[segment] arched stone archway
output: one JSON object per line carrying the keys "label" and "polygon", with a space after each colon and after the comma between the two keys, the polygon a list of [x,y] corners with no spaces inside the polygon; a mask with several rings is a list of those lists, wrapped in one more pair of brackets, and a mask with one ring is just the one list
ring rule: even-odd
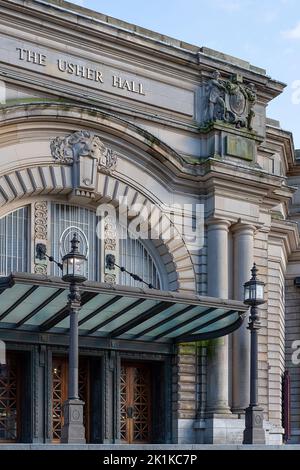
{"label": "arched stone archway", "polygon": [[[1,163],[0,170],[0,216],[27,201],[57,198],[61,200],[72,200],[74,185],[71,166],[64,163],[54,161],[50,152],[49,140],[57,135],[63,136],[80,128],[91,129],[96,133],[99,128],[114,136],[121,137],[138,148],[139,152],[146,152],[151,154],[155,159],[168,161],[168,164],[174,164],[175,171],[181,157],[174,151],[147,132],[128,122],[102,112],[94,111],[81,107],[60,106],[56,104],[40,105],[32,106],[17,106],[5,109],[0,114],[3,126],[0,135],[0,148],[5,149],[5,144],[9,146],[9,154],[15,148],[16,154],[20,153],[20,158],[4,158]],[[173,234],[169,239],[158,238],[152,241],[164,264],[172,290],[196,290],[196,277],[191,256],[183,238],[175,227]],[[87,200],[84,195],[76,195],[77,204],[86,204],[95,207],[102,201],[109,202],[115,205],[119,205],[119,198],[126,195],[129,204],[140,202],[146,206],[157,205],[157,200],[146,190],[137,189],[135,185],[121,179],[117,175],[98,172],[96,185],[93,200]],[[22,143],[27,147],[22,154]],[[148,224],[151,228],[151,219]],[[30,148],[35,150],[30,153]]]}

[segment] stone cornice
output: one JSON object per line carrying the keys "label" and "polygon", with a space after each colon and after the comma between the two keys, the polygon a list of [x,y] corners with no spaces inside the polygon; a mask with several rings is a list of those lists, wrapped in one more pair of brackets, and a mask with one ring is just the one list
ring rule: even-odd
{"label": "stone cornice", "polygon": [[279,245],[283,245],[286,252],[287,257],[291,255],[295,251],[298,249],[299,243],[299,232],[297,224],[293,222],[285,220],[272,220],[271,228],[270,233],[270,237],[276,240]]}
{"label": "stone cornice", "polygon": [[182,76],[194,76],[195,80],[200,80],[199,70],[210,71],[217,68],[230,75],[233,71],[243,74],[246,80],[251,81],[256,84],[257,90],[263,102],[267,102],[282,92],[285,85],[266,76],[264,70],[253,66],[247,62],[204,47],[194,46],[172,38],[115,19],[62,1],[25,0],[0,0],[1,16],[7,15],[8,21],[12,26],[14,21],[16,30],[27,30],[37,33],[40,38],[47,37],[52,40],[55,36],[60,43],[66,41],[75,45],[80,49],[90,49],[93,42],[93,49],[106,48],[110,51],[128,58],[132,57],[137,65],[140,60],[144,67],[153,67],[155,63],[166,71],[176,65],[177,69],[181,70]]}
{"label": "stone cornice", "polygon": [[125,120],[95,108],[65,103],[45,102],[41,103],[23,104],[4,107],[0,112],[0,120],[1,124],[0,141],[9,139],[9,126],[19,125],[19,133],[23,130],[29,130],[34,123],[34,133],[40,127],[44,129],[46,124],[53,123],[54,127],[67,124],[69,129],[83,127],[95,130],[103,130],[132,144],[143,152],[154,158],[146,163],[153,165],[153,170],[165,178],[171,188],[178,190],[189,190],[196,194],[206,195],[213,191],[228,191],[236,196],[240,194],[242,199],[252,198],[258,202],[262,201],[271,207],[281,202],[288,202],[294,192],[294,188],[286,186],[286,178],[268,174],[259,168],[238,164],[228,161],[211,158],[203,161],[199,159],[199,163],[190,164],[185,162],[181,155],[147,131]]}
{"label": "stone cornice", "polygon": [[274,144],[278,146],[280,150],[281,157],[284,169],[284,173],[288,175],[294,174],[294,170],[296,166],[295,157],[295,152],[294,147],[293,136],[291,132],[267,124],[266,129],[266,142],[262,146],[262,150],[265,151],[274,153],[274,148],[273,146],[272,150],[268,148],[268,141],[274,146]]}
{"label": "stone cornice", "polygon": [[[259,196],[264,198],[268,197],[279,202],[288,202],[296,190],[295,188],[286,185],[286,178],[268,173],[258,168],[243,165],[238,165],[228,161],[213,159],[208,159],[206,169],[202,179],[205,184],[206,191],[218,188],[223,190],[227,189],[232,193],[240,192],[243,198],[251,196],[255,197]],[[232,185],[234,180],[234,188]],[[245,182],[247,185],[245,188]]]}

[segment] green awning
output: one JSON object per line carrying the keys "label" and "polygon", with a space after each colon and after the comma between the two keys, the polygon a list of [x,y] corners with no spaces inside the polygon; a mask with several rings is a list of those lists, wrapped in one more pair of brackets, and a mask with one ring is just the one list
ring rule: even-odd
{"label": "green awning", "polygon": [[[186,342],[214,338],[226,335],[239,328],[243,321],[243,315],[247,308],[242,302],[212,298],[193,294],[123,286],[92,282],[87,282],[80,286],[82,297],[82,307],[79,314],[79,334],[86,337],[97,337],[148,342]],[[27,273],[16,273],[6,277],[0,277],[0,329],[12,329],[20,331],[52,332],[66,334],[69,326],[69,314],[67,305],[68,285],[59,278]]]}

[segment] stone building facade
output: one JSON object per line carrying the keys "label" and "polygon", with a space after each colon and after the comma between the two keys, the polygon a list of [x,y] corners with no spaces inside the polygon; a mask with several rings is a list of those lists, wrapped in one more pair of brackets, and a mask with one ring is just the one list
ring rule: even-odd
{"label": "stone building facade", "polygon": [[[56,267],[38,255],[37,246],[41,245],[57,259],[64,253],[74,229],[79,231],[82,246],[89,258],[88,281],[83,292],[83,332],[80,339],[82,397],[88,403],[85,420],[88,442],[241,443],[244,426],[244,411],[249,402],[249,336],[243,303],[243,284],[248,280],[254,260],[266,285],[266,303],[260,308],[262,327],[259,336],[259,400],[264,409],[267,444],[282,443],[288,431],[283,428],[283,375],[290,371],[291,412],[284,419],[291,424],[290,442],[300,442],[300,388],[299,367],[291,360],[300,331],[298,308],[300,292],[294,281],[299,274],[298,188],[300,184],[297,155],[291,134],[281,129],[278,122],[267,118],[267,104],[284,90],[284,84],[270,78],[265,71],[247,62],[204,47],[194,46],[62,1],[0,0],[0,79],[1,83],[0,134],[0,271],[1,278],[0,339],[6,342],[11,376],[1,381],[11,380],[17,396],[1,404],[6,413],[0,423],[0,441],[59,442],[62,400],[66,395],[68,320],[63,305],[67,297]],[[94,236],[97,230],[96,209],[103,202],[118,208],[125,196],[135,217],[137,204],[160,211],[160,218],[170,220],[170,207],[174,236],[126,242],[119,236],[123,229],[112,220],[106,221],[100,246]],[[199,246],[191,246],[181,234],[174,207],[191,207],[188,225],[194,225],[193,206],[203,208],[204,224]],[[131,389],[136,385],[134,377],[139,379],[139,392],[147,402],[139,417],[144,427],[132,431],[126,409]],[[104,261],[109,253],[119,264],[155,285],[157,294],[141,288],[140,283],[114,269],[113,273]],[[187,313],[195,304],[195,317],[175,316],[183,303]],[[222,312],[224,319],[199,321],[201,315]],[[144,329],[140,330],[132,311],[143,315]],[[181,319],[168,325],[167,315]]]}

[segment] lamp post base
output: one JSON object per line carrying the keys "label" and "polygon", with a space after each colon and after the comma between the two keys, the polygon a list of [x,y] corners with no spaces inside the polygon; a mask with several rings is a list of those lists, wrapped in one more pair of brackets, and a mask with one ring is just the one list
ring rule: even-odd
{"label": "lamp post base", "polygon": [[78,399],[69,399],[63,404],[64,423],[61,434],[61,443],[78,444],[86,444],[85,433],[85,429],[83,423],[83,412],[84,402]]}
{"label": "lamp post base", "polygon": [[265,432],[263,426],[263,409],[259,406],[255,406],[251,405],[245,409],[245,428],[243,438],[243,444],[265,444]]}

